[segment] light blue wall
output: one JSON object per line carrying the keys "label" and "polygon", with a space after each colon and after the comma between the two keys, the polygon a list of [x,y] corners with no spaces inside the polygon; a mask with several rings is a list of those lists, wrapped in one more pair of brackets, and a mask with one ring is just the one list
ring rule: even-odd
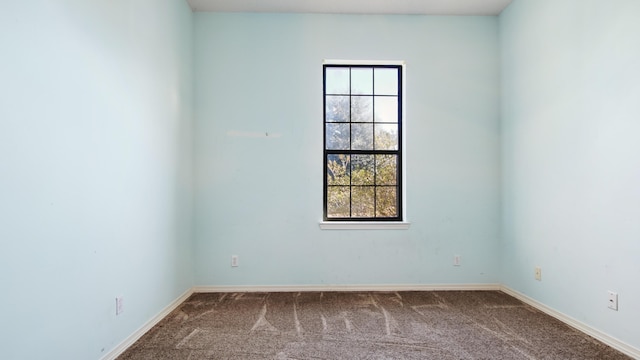
{"label": "light blue wall", "polygon": [[[195,259],[196,285],[277,285],[495,283],[499,280],[499,58],[497,17],[360,16],[336,15],[246,14],[195,14],[196,121],[195,130],[196,200]],[[407,217],[412,228],[402,231],[321,231],[318,226],[322,213],[322,59],[406,60]],[[453,254],[462,254],[462,267],[452,267]],[[240,267],[230,268],[230,255],[239,255]]]}
{"label": "light blue wall", "polygon": [[[192,13],[183,0],[114,1],[30,0],[26,1],[0,1],[0,359],[98,359],[139,328],[192,285],[191,253],[192,109]],[[125,313],[115,317],[115,296],[124,296]]]}
{"label": "light blue wall", "polygon": [[[503,221],[504,249],[503,281],[506,285],[580,321],[592,326],[640,349],[640,239],[640,33],[640,2],[636,0],[599,1],[595,0],[515,0],[500,17],[502,73],[502,140],[504,194]],[[607,309],[607,289],[619,292],[619,312]],[[537,265],[542,267],[542,282],[534,281],[533,268]]]}

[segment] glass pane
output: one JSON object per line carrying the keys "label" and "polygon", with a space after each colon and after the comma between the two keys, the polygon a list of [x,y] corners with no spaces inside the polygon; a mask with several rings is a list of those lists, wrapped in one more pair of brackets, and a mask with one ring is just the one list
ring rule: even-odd
{"label": "glass pane", "polygon": [[326,96],[326,105],[325,114],[327,122],[349,122],[350,111],[349,96]]}
{"label": "glass pane", "polygon": [[327,185],[350,185],[350,156],[345,154],[331,154],[327,156]]}
{"label": "glass pane", "polygon": [[394,96],[375,96],[375,122],[385,122],[398,123],[398,98]]}
{"label": "glass pane", "polygon": [[373,122],[373,96],[353,96],[351,99],[351,122]]}
{"label": "glass pane", "polygon": [[352,155],[351,170],[352,185],[374,185],[374,155]]}
{"label": "glass pane", "polygon": [[327,217],[350,217],[350,195],[349,186],[332,186],[327,188]]}
{"label": "glass pane", "polygon": [[388,187],[376,187],[376,217],[397,217],[397,204],[396,187]]}
{"label": "glass pane", "polygon": [[373,73],[372,68],[351,68],[351,94],[373,94]]}
{"label": "glass pane", "polygon": [[352,217],[374,217],[374,211],[375,207],[374,204],[375,200],[374,195],[374,191],[375,187],[369,186],[353,186],[352,189],[352,197],[351,201],[352,211]]}
{"label": "glass pane", "polygon": [[375,159],[376,161],[376,185],[397,185],[397,155],[376,155]]}
{"label": "glass pane", "polygon": [[350,83],[349,82],[349,68],[326,67],[325,70],[326,74],[325,83],[325,94],[349,94]]}
{"label": "glass pane", "polygon": [[350,140],[349,123],[326,123],[326,149],[331,150],[348,150],[350,145]]}
{"label": "glass pane", "polygon": [[375,150],[398,150],[398,126],[395,124],[375,124]]}
{"label": "glass pane", "polygon": [[398,95],[398,69],[392,68],[376,68],[374,75],[374,93],[377,95]]}
{"label": "glass pane", "polygon": [[353,150],[373,150],[373,124],[352,124],[352,143],[351,145]]}

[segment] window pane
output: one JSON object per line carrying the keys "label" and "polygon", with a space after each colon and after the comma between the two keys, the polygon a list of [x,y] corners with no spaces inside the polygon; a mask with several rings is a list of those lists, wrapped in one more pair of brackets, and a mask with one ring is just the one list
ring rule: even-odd
{"label": "window pane", "polygon": [[350,111],[349,108],[349,96],[326,96],[326,107],[325,111],[326,115],[326,122],[349,122]]}
{"label": "window pane", "polygon": [[396,124],[375,124],[375,150],[398,150],[398,128]]}
{"label": "window pane", "polygon": [[386,122],[397,123],[398,119],[398,98],[394,96],[375,96],[375,122]]}
{"label": "window pane", "polygon": [[353,155],[351,165],[351,176],[353,185],[374,185],[374,155]]}
{"label": "window pane", "polygon": [[376,68],[374,75],[374,93],[377,95],[398,95],[398,69]]}
{"label": "window pane", "polygon": [[350,138],[349,123],[326,123],[326,149],[331,150],[348,150],[350,145]]}
{"label": "window pane", "polygon": [[375,155],[376,165],[376,185],[396,185],[397,181],[397,155]]}
{"label": "window pane", "polygon": [[325,94],[349,94],[350,85],[349,84],[349,68],[345,68],[327,67],[326,72],[325,87],[326,85]]}
{"label": "window pane", "polygon": [[350,192],[348,186],[332,186],[327,188],[327,217],[350,217]]}
{"label": "window pane", "polygon": [[402,163],[401,140],[402,119],[399,114],[402,110],[402,91],[398,88],[402,80],[400,66],[358,65],[340,65],[324,65],[324,101],[325,163],[324,216],[326,220],[339,221],[352,219],[361,221],[378,219],[393,220],[402,218],[402,210],[399,205],[401,201],[400,167]]}
{"label": "window pane", "polygon": [[373,94],[373,73],[372,68],[351,68],[351,94]]}
{"label": "window pane", "polygon": [[381,217],[397,217],[397,204],[396,187],[386,187],[376,187],[376,216]]}
{"label": "window pane", "polygon": [[353,150],[373,150],[373,124],[352,124],[352,143],[351,145]]}
{"label": "window pane", "polygon": [[373,122],[373,96],[352,96],[351,99],[351,122]]}
{"label": "window pane", "polygon": [[332,154],[327,156],[327,185],[350,185],[350,156],[345,154]]}
{"label": "window pane", "polygon": [[369,186],[353,186],[352,189],[352,217],[374,217],[375,213],[374,214],[375,205],[374,207],[375,198],[374,191],[375,187]]}

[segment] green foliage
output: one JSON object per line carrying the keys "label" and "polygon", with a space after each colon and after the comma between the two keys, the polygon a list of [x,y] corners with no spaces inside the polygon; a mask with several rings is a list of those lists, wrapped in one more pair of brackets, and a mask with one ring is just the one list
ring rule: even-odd
{"label": "green foliage", "polygon": [[388,186],[382,187],[376,187],[376,217],[393,217],[397,216],[397,208],[396,187]]}
{"label": "green foliage", "polygon": [[381,185],[396,185],[397,177],[397,155],[376,155],[376,184]]}
{"label": "green foliage", "polygon": [[327,161],[327,217],[397,217],[397,155],[365,155],[329,154]]}
{"label": "green foliage", "polygon": [[345,154],[338,154],[336,155],[328,155],[327,168],[327,184],[332,186],[335,185],[350,185],[350,156]]}
{"label": "green foliage", "polygon": [[375,198],[374,187],[370,186],[352,186],[352,217],[374,217],[375,213]]}
{"label": "green foliage", "polygon": [[350,191],[349,186],[330,186],[327,190],[327,217],[350,217]]}
{"label": "green foliage", "polygon": [[353,155],[351,164],[352,184],[355,185],[374,185],[374,180],[375,176],[374,169],[374,155]]}

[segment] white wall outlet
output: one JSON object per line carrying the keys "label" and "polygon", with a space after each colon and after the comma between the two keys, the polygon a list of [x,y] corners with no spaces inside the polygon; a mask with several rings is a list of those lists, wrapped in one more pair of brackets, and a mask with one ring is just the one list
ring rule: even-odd
{"label": "white wall outlet", "polygon": [[535,280],[540,281],[541,281],[541,267],[537,266],[534,268],[534,272]]}
{"label": "white wall outlet", "polygon": [[618,294],[612,291],[608,291],[608,308],[617,311],[618,309]]}
{"label": "white wall outlet", "polygon": [[237,255],[232,255],[231,258],[231,266],[234,267],[240,266],[239,265],[239,260]]}
{"label": "white wall outlet", "polygon": [[118,296],[115,300],[116,300],[116,315],[119,315],[123,313],[124,311],[123,297],[122,296]]}
{"label": "white wall outlet", "polygon": [[454,255],[453,264],[455,266],[461,266],[461,256],[459,255]]}

